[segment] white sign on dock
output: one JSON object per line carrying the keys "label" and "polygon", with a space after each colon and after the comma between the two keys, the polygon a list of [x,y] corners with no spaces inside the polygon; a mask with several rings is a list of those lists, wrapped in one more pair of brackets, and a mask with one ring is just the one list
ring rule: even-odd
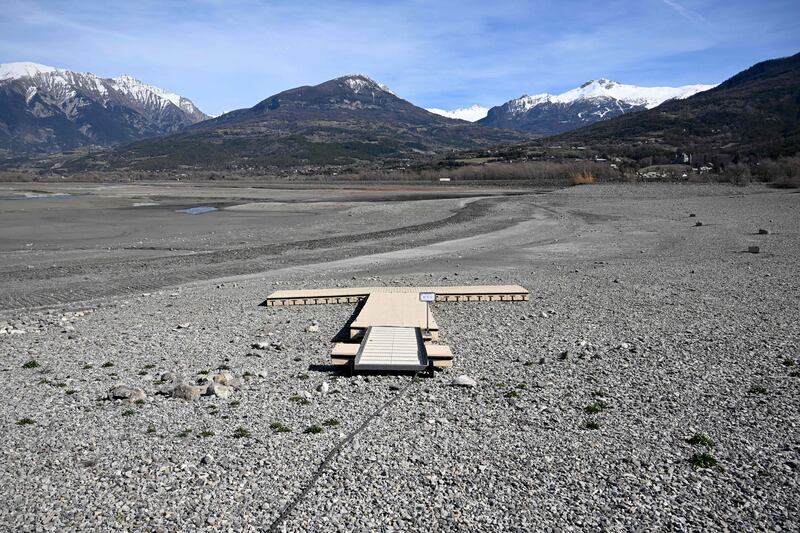
{"label": "white sign on dock", "polygon": [[433,292],[421,292],[420,291],[419,296],[420,301],[425,302],[434,302],[437,295]]}

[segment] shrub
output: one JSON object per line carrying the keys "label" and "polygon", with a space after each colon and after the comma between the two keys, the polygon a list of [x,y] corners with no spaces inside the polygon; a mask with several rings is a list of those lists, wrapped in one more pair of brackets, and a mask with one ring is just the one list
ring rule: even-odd
{"label": "shrub", "polygon": [[686,440],[690,444],[700,446],[700,445],[708,447],[712,449],[715,445],[714,441],[706,434],[702,433],[697,433],[690,438]]}
{"label": "shrub", "polygon": [[591,171],[585,169],[575,174],[572,180],[573,185],[577,185],[592,184],[595,182],[595,178]]}
{"label": "shrub", "polygon": [[282,423],[277,421],[270,423],[270,428],[274,431],[278,433],[287,433],[292,431],[291,428],[290,428],[286,426]]}
{"label": "shrub", "polygon": [[18,420],[16,421],[17,425],[30,425],[35,424],[34,420],[30,418],[25,417]]}
{"label": "shrub", "polygon": [[600,428],[600,423],[595,420],[587,420],[584,424],[584,428],[590,430],[596,430]]}
{"label": "shrub", "polygon": [[251,434],[247,429],[240,427],[233,432],[232,436],[235,438],[247,438],[251,436]]}
{"label": "shrub", "polygon": [[315,434],[322,433],[325,429],[318,425],[313,425],[308,427],[303,430],[303,433],[310,434]]}
{"label": "shrub", "polygon": [[712,468],[716,466],[718,462],[712,455],[706,452],[700,453],[695,453],[689,460],[691,464],[697,468]]}
{"label": "shrub", "polygon": [[330,427],[335,427],[340,425],[340,421],[332,418],[327,420],[322,423],[323,426]]}
{"label": "shrub", "polygon": [[32,359],[23,364],[22,367],[26,369],[31,369],[36,368],[40,366],[38,362],[34,359]]}
{"label": "shrub", "polygon": [[596,414],[604,411],[609,408],[608,404],[602,400],[598,400],[585,407],[585,411],[589,414]]}

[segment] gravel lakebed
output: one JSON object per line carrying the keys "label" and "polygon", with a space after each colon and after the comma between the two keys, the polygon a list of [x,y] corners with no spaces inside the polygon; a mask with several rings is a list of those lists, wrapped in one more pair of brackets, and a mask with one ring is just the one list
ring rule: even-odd
{"label": "gravel lakebed", "polygon": [[[403,271],[331,273],[327,276],[285,272],[231,282],[212,282],[108,299],[95,304],[13,312],[0,318],[0,371],[6,387],[0,397],[0,531],[263,531],[275,524],[278,531],[451,531],[674,530],[793,531],[800,524],[800,288],[797,213],[773,211],[770,235],[761,236],[762,254],[739,253],[733,245],[715,248],[733,229],[753,240],[740,226],[751,209],[727,200],[707,202],[704,233],[685,212],[664,229],[670,247],[622,253],[536,256],[491,270],[464,257],[461,266],[425,264]],[[436,303],[433,311],[444,343],[454,349],[454,367],[427,379],[401,375],[343,376],[327,366],[330,341],[353,313],[353,305],[257,307],[275,289],[336,286],[463,284],[519,283],[531,290],[530,302]],[[389,401],[394,400],[338,451],[317,478],[316,471],[327,454]],[[176,383],[204,384],[194,401],[173,396]],[[116,384],[143,390],[129,398],[108,399]],[[460,374],[475,380],[474,387],[452,386]],[[289,504],[297,505],[276,525],[275,520]]]}

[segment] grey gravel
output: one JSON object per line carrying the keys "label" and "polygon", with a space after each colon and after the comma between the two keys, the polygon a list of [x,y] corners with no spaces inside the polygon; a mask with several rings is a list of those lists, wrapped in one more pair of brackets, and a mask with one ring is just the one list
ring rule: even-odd
{"label": "grey gravel", "polygon": [[[800,375],[800,279],[798,275],[800,194],[754,187],[653,185],[649,186],[585,186],[507,200],[502,216],[541,216],[540,224],[451,246],[444,255],[397,258],[270,272],[251,278],[191,285],[83,304],[2,313],[0,330],[25,330],[0,337],[0,369],[14,393],[0,395],[0,529],[15,531],[263,531],[306,486],[326,454],[388,401],[397,399],[339,451],[278,530],[295,531],[796,531],[800,518]],[[262,298],[274,289],[354,285],[430,285],[449,283],[520,283],[532,291],[528,303],[474,302],[432,304],[442,341],[455,352],[454,367],[429,378],[379,374],[349,378],[328,367],[330,342],[351,316],[353,304],[258,308]],[[744,254],[754,228],[770,224],[769,253]],[[705,451],[719,462],[714,468],[696,468],[689,459]],[[690,211],[714,222],[697,232],[685,220]],[[231,388],[230,397],[204,396],[210,385]],[[129,402],[120,386],[145,393],[144,402]],[[700,432],[711,437],[714,447],[687,442]],[[479,386],[450,386],[462,374]],[[73,340],[61,331],[73,325]],[[191,327],[176,329],[191,316]],[[319,332],[305,331],[316,320]]]}

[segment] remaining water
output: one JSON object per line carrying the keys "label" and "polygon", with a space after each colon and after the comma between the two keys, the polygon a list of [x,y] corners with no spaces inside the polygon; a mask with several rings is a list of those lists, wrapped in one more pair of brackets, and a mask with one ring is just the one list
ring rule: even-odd
{"label": "remaining water", "polygon": [[179,212],[194,215],[202,214],[217,211],[217,208],[213,207],[203,206],[198,206],[200,207],[195,207],[177,210],[176,212]]}
{"label": "remaining water", "polygon": [[76,195],[65,193],[23,193],[23,194],[8,196],[0,196],[0,200],[29,200],[52,199],[63,199],[72,198]]}

